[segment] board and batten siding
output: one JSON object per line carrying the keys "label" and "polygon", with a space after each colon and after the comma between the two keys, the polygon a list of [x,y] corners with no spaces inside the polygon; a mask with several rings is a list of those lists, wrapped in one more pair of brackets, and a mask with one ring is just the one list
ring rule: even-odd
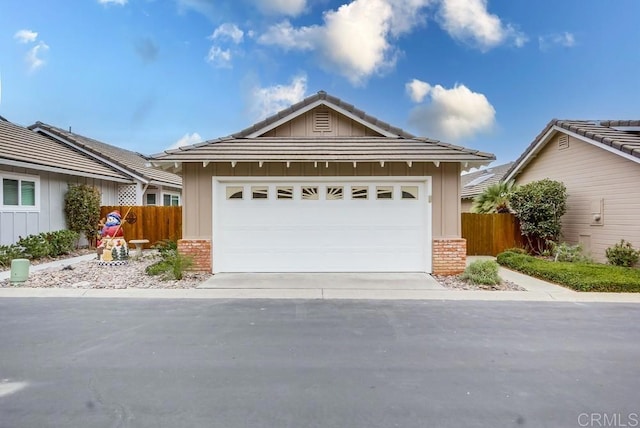
{"label": "board and batten siding", "polygon": [[390,176],[432,176],[432,238],[457,238],[461,237],[460,212],[460,163],[441,163],[438,168],[432,163],[415,162],[410,168],[406,163],[390,162],[382,166],[378,163],[367,162],[357,163],[355,169],[352,163],[329,163],[327,168],[324,163],[318,163],[317,168],[312,162],[300,163],[292,162],[288,168],[285,163],[265,163],[261,168],[257,162],[251,163],[239,163],[233,168],[230,163],[212,163],[203,168],[202,163],[183,163],[183,239],[212,239],[212,176],[267,177],[309,177]]}
{"label": "board and batten siding", "polygon": [[[557,133],[515,179],[517,184],[523,184],[547,178],[565,183],[568,192],[567,211],[562,220],[563,241],[573,244],[581,243],[587,253],[599,262],[606,262],[605,250],[622,239],[630,241],[636,248],[640,247],[640,164],[634,162],[573,137],[569,137],[568,148],[559,148],[558,137],[565,134]],[[593,224],[593,214],[599,210],[602,205],[602,225]]]}
{"label": "board and batten siding", "polygon": [[[351,119],[344,116],[333,110],[322,107],[317,107],[275,128],[263,135],[265,137],[316,137],[320,136],[327,137],[349,137],[372,136],[380,136],[380,134]],[[315,121],[314,116],[319,112],[328,116],[328,129],[317,130],[315,126]]]}
{"label": "board and batten siding", "polygon": [[0,245],[14,244],[21,237],[40,233],[66,229],[66,223],[64,211],[64,197],[70,184],[85,184],[97,187],[101,193],[101,205],[117,205],[119,183],[96,179],[13,167],[3,167],[0,171],[0,178],[3,173],[16,174],[39,177],[39,185],[40,205],[38,211],[14,211],[4,208],[0,208]]}

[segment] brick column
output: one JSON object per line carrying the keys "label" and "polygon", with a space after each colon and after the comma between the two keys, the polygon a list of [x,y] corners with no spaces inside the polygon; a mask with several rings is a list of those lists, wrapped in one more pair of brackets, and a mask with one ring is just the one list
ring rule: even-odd
{"label": "brick column", "polygon": [[211,240],[205,239],[180,239],[177,244],[179,253],[185,256],[188,256],[192,258],[194,263],[190,270],[197,271],[208,272],[212,272],[212,265]]}
{"label": "brick column", "polygon": [[463,272],[466,266],[466,239],[462,238],[455,238],[451,239],[433,239],[433,274],[438,275],[454,275]]}

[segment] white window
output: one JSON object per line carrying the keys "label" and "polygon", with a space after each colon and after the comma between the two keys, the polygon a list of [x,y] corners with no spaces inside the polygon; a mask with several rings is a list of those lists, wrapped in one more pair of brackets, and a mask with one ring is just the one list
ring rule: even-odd
{"label": "white window", "polygon": [[0,188],[0,206],[5,209],[17,210],[26,211],[24,210],[34,211],[39,210],[39,196],[40,188],[39,177],[22,175],[4,174],[0,178],[2,185]]}
{"label": "white window", "polygon": [[157,194],[153,193],[147,193],[146,196],[146,205],[152,206],[157,205]]}
{"label": "white window", "polygon": [[179,206],[180,204],[180,196],[176,194],[169,194],[165,193],[164,195],[163,193],[163,205],[166,206]]}

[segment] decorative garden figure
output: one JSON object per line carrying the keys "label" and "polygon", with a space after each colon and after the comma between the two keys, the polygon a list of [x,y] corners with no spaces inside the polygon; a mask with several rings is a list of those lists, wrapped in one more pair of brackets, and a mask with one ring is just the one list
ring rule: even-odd
{"label": "decorative garden figure", "polygon": [[98,253],[100,256],[100,265],[113,265],[124,264],[128,258],[129,253],[126,240],[124,238],[124,233],[121,222],[121,215],[119,211],[115,210],[107,215],[106,220],[100,232],[100,238],[98,242]]}

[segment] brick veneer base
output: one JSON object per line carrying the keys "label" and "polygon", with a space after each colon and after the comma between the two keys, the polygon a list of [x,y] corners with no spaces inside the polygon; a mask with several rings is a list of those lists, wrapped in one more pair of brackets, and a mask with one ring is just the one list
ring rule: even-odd
{"label": "brick veneer base", "polygon": [[191,257],[194,262],[190,270],[206,272],[211,272],[212,266],[211,240],[203,239],[182,239],[177,242],[178,248],[178,252],[183,255]]}
{"label": "brick veneer base", "polygon": [[433,239],[433,264],[432,269],[434,275],[454,275],[463,272],[466,266],[466,239],[461,238],[453,239]]}

